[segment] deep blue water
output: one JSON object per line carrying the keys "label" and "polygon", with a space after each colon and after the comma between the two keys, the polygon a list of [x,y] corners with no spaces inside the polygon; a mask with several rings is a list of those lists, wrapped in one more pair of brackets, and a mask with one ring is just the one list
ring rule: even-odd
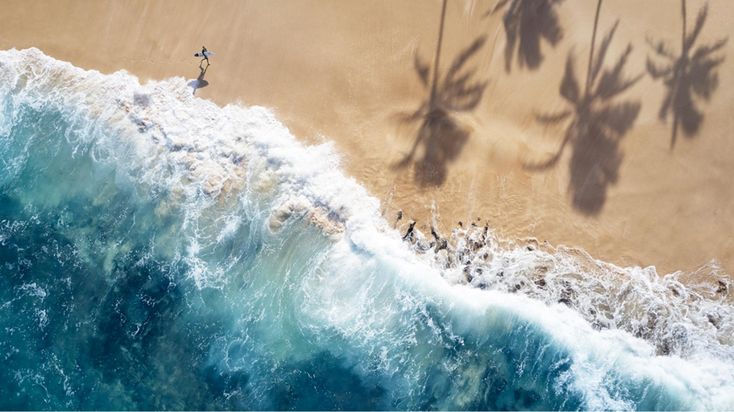
{"label": "deep blue water", "polygon": [[[10,52],[29,60],[36,73],[20,64],[5,66],[4,88],[0,88],[0,316],[0,409],[576,409],[599,408],[676,409],[727,406],[728,399],[715,397],[728,389],[731,366],[723,362],[721,372],[704,391],[693,384],[710,375],[710,369],[699,370],[684,360],[655,356],[643,341],[617,331],[598,332],[567,308],[551,307],[528,298],[449,285],[430,267],[400,250],[399,236],[374,237],[370,229],[348,229],[343,238],[326,235],[304,214],[293,216],[277,231],[268,226],[271,209],[287,191],[305,184],[309,177],[287,178],[277,174],[271,189],[256,190],[251,176],[245,185],[212,197],[203,187],[185,152],[173,144],[141,150],[134,142],[160,132],[163,139],[184,131],[165,127],[165,121],[133,116],[119,98],[134,105],[141,100],[135,80],[125,78],[126,86],[109,91],[99,85],[121,80],[58,65],[49,58]],[[263,162],[265,168],[287,169],[282,160]],[[264,123],[255,116],[242,124]],[[111,126],[117,122],[133,124],[130,128]],[[154,163],[143,160],[154,152]]]}

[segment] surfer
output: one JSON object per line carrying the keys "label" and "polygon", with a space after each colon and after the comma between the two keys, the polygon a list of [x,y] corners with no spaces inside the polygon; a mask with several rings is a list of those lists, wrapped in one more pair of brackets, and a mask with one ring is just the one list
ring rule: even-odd
{"label": "surfer", "polygon": [[208,59],[208,51],[205,46],[202,46],[201,56],[203,57],[203,58],[200,63],[206,60],[207,64],[207,66],[211,64],[210,63]]}

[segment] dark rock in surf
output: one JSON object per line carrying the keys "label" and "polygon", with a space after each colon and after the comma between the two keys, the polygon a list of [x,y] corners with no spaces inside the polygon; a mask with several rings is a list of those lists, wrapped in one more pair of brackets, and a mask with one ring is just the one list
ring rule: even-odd
{"label": "dark rock in surf", "polygon": [[402,239],[405,241],[406,240],[413,241],[414,239],[414,228],[416,223],[415,221],[411,221],[407,230],[405,234]]}

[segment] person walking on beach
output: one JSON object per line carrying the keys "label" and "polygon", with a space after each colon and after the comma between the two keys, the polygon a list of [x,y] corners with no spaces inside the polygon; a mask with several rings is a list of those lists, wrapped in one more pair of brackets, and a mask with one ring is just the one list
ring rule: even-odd
{"label": "person walking on beach", "polygon": [[207,64],[207,66],[211,64],[210,63],[208,59],[208,51],[205,46],[202,46],[201,56],[203,57],[203,58],[200,63],[206,60]]}

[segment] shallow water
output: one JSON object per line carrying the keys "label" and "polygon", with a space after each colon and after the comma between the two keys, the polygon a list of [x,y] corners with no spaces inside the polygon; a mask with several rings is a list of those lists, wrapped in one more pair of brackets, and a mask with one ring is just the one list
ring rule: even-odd
{"label": "shallow water", "polygon": [[[734,409],[734,353],[731,340],[732,308],[727,296],[706,296],[681,284],[676,297],[700,295],[700,299],[671,299],[665,291],[673,277],[660,280],[646,268],[615,268],[615,286],[626,282],[633,291],[614,296],[622,302],[644,302],[599,327],[590,313],[603,313],[605,288],[588,280],[599,276],[568,254],[493,248],[490,260],[472,265],[486,269],[467,283],[431,253],[417,254],[379,217],[379,203],[340,171],[338,157],[329,144],[304,148],[265,108],[221,107],[193,97],[183,78],[141,85],[126,73],[107,75],[75,68],[33,50],[0,52],[0,328],[0,409]],[[675,323],[651,327],[649,336],[634,329],[653,300]],[[536,274],[542,262],[548,274],[546,288],[512,288],[509,280]],[[687,330],[665,354],[661,356],[657,339],[669,339],[676,326]],[[555,302],[563,287],[572,287],[575,298],[571,306]],[[706,322],[710,313],[719,314],[718,326]]]}

